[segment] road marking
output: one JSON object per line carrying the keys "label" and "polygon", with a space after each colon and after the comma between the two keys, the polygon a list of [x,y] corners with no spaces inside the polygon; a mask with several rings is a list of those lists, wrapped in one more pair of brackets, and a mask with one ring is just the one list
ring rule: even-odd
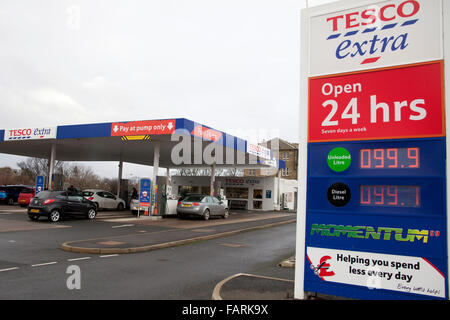
{"label": "road marking", "polygon": [[123,224],[125,225],[113,226],[111,227],[113,228],[117,228],[130,227],[135,225],[133,224]]}
{"label": "road marking", "polygon": [[98,257],[103,258],[112,257],[119,256],[119,254],[113,254],[109,255],[102,255]]}
{"label": "road marking", "polygon": [[44,263],[32,265],[30,266],[35,267],[50,265],[56,264],[59,262],[49,262],[48,263]]}
{"label": "road marking", "polygon": [[0,272],[11,271],[12,270],[16,270],[20,268],[18,267],[11,267],[13,268],[1,269],[0,268]]}
{"label": "road marking", "polygon": [[77,261],[91,259],[91,257],[82,257],[80,258],[75,258],[69,259],[66,261]]}

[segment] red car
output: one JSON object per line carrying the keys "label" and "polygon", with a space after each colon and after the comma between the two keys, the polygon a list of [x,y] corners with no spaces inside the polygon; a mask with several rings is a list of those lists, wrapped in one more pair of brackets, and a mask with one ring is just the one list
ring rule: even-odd
{"label": "red car", "polygon": [[31,200],[35,195],[35,188],[24,188],[20,193],[18,199],[18,204],[23,207],[24,207],[28,206]]}

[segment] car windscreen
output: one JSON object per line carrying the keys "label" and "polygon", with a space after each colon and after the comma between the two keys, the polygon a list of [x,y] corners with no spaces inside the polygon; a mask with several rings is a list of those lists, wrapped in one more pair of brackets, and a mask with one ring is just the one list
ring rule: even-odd
{"label": "car windscreen", "polygon": [[189,196],[182,200],[184,202],[201,202],[202,200],[205,196],[202,196],[197,195],[193,196]]}
{"label": "car windscreen", "polygon": [[94,193],[95,192],[89,191],[83,191],[82,194],[83,196],[88,197],[92,196]]}

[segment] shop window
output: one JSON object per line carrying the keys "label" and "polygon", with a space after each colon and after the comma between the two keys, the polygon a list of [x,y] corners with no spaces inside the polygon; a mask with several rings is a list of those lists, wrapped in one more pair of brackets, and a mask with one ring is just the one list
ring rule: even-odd
{"label": "shop window", "polygon": [[253,192],[253,199],[262,199],[263,197],[263,190],[261,189],[254,189]]}
{"label": "shop window", "polygon": [[262,203],[263,205],[262,201],[253,201],[253,209],[262,209]]}
{"label": "shop window", "polygon": [[179,186],[178,195],[182,197],[184,197],[188,194],[200,193],[199,192],[199,187],[197,186]]}
{"label": "shop window", "polygon": [[230,210],[247,210],[247,203],[249,202],[242,200],[229,200],[229,206]]}
{"label": "shop window", "polygon": [[227,187],[226,192],[226,197],[229,199],[248,199],[248,188],[231,187]]}
{"label": "shop window", "polygon": [[201,194],[206,195],[210,195],[210,187],[202,187],[201,190]]}
{"label": "shop window", "polygon": [[254,189],[253,192],[253,209],[262,209],[263,201],[262,203],[263,195],[263,190],[261,189]]}

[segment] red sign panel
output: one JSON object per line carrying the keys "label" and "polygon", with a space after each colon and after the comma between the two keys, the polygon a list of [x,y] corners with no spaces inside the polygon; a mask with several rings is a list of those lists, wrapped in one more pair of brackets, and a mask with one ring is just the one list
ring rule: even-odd
{"label": "red sign panel", "polygon": [[205,127],[201,125],[196,125],[191,134],[195,136],[203,138],[205,140],[207,140],[215,142],[219,141],[222,137],[222,133],[216,130]]}
{"label": "red sign panel", "polygon": [[173,120],[157,120],[139,121],[112,123],[111,130],[111,136],[122,136],[145,135],[155,135],[172,134],[175,130],[175,124],[176,120],[172,119]]}
{"label": "red sign panel", "polygon": [[444,113],[443,62],[428,63],[364,72],[313,78],[309,79],[309,142],[388,139],[426,137],[436,137],[445,135]]}

